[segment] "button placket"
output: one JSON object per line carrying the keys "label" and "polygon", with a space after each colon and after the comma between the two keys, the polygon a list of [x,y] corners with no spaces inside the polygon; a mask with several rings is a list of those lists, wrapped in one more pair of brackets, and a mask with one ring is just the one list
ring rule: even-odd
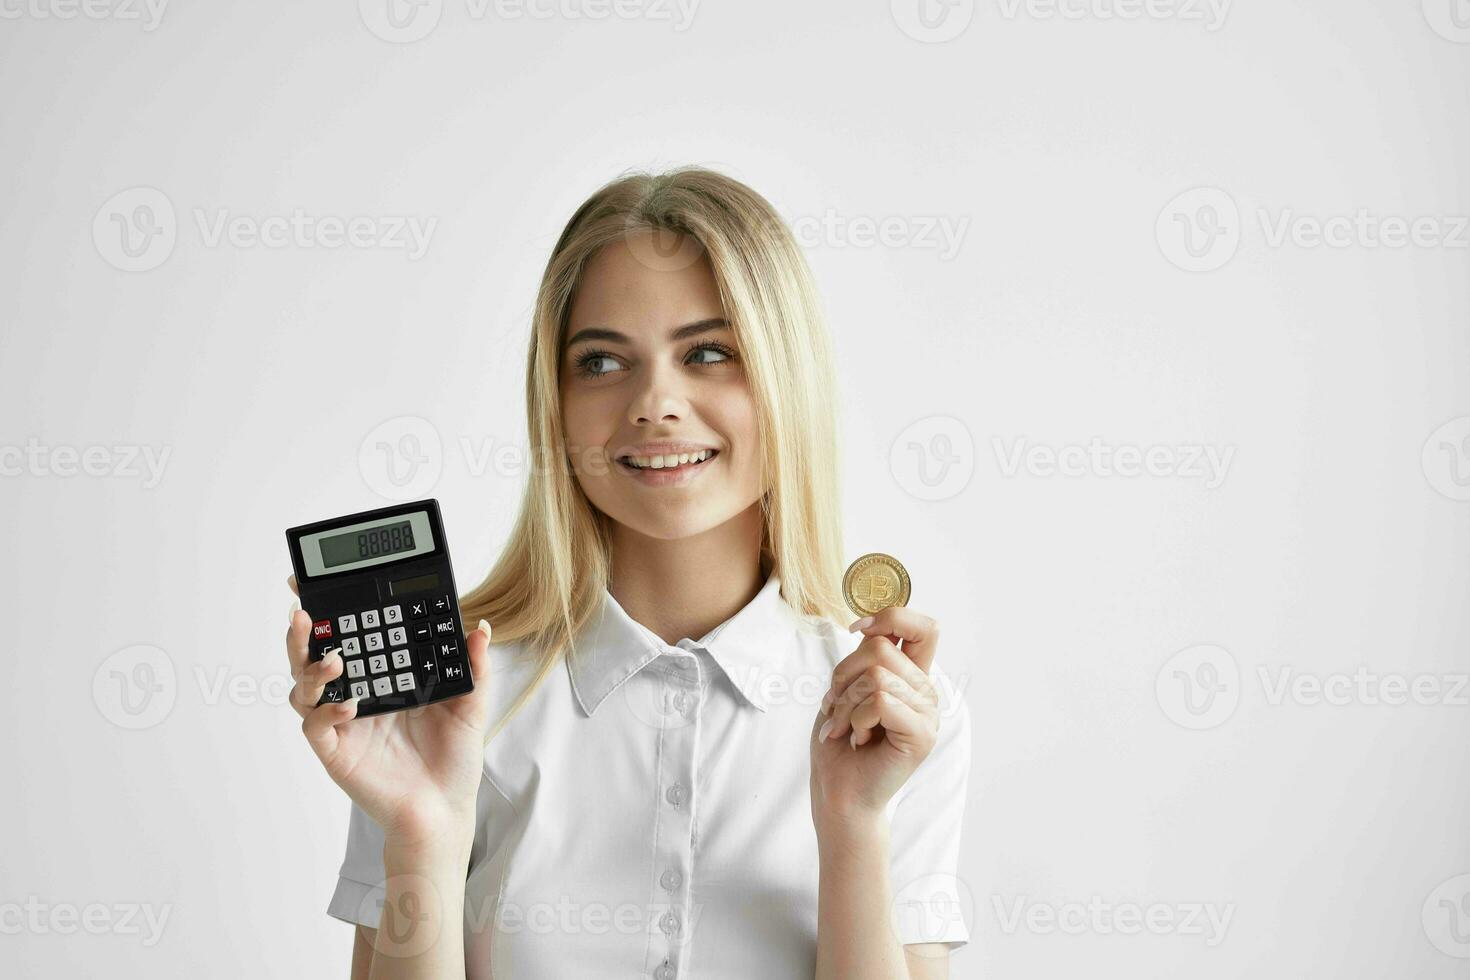
{"label": "button placket", "polygon": [[686,929],[689,874],[692,863],[693,822],[695,802],[693,788],[697,783],[696,761],[699,741],[701,669],[694,656],[667,654],[667,669],[659,674],[656,683],[662,684],[661,701],[670,709],[658,734],[661,741],[659,780],[661,787],[655,847],[656,862],[649,924],[649,976],[669,980],[680,974],[689,936]]}

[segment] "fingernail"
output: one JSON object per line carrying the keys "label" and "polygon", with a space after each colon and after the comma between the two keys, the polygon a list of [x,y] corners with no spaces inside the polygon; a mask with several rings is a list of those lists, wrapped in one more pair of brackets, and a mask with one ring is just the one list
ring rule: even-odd
{"label": "fingernail", "polygon": [[826,715],[830,714],[831,708],[832,690],[829,688],[822,698],[820,709],[822,714]]}
{"label": "fingernail", "polygon": [[299,600],[294,600],[288,613],[288,622],[294,624],[295,613],[301,609]]}
{"label": "fingernail", "polygon": [[854,751],[857,747],[857,732],[855,729],[851,734],[849,738],[850,746]]}
{"label": "fingernail", "polygon": [[826,740],[834,724],[833,719],[829,719],[823,723],[819,730],[818,741],[821,742]]}
{"label": "fingernail", "polygon": [[321,663],[326,664],[331,662],[332,658],[338,654],[340,650],[337,646],[323,651],[323,655]]}
{"label": "fingernail", "polygon": [[850,632],[865,629],[873,624],[874,620],[874,616],[867,616],[856,621],[848,627]]}
{"label": "fingernail", "polygon": [[478,621],[477,628],[486,634],[488,640],[491,636],[492,631],[490,624],[483,618]]}

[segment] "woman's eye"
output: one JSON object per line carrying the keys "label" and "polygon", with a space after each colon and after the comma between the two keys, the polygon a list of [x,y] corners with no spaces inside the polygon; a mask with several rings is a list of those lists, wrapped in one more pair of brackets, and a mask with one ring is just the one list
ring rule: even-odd
{"label": "woman's eye", "polygon": [[[595,378],[615,371],[616,360],[605,352],[589,351],[582,354],[575,359],[574,366],[579,375]],[[598,370],[596,364],[602,361],[609,361],[615,366],[606,370]]]}
{"label": "woman's eye", "polygon": [[716,363],[720,360],[726,359],[724,352],[716,348],[710,347],[700,347],[691,352],[691,357],[702,354],[711,354],[716,355],[716,359],[712,360],[697,361],[694,363]]}

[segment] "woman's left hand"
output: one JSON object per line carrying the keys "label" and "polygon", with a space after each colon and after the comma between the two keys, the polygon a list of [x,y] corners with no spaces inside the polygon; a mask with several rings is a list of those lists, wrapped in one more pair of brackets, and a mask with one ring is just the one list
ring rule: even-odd
{"label": "woman's left hand", "polygon": [[811,753],[811,792],[813,816],[820,827],[826,821],[845,822],[877,816],[935,745],[940,721],[938,694],[928,675],[939,644],[937,621],[908,607],[894,606],[880,610],[862,630],[865,640],[833,670],[832,681],[813,726]]}

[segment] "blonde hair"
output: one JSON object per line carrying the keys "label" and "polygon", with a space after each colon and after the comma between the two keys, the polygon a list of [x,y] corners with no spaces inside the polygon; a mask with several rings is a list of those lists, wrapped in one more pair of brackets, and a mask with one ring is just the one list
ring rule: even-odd
{"label": "blonde hair", "polygon": [[586,262],[605,245],[622,239],[636,249],[632,238],[647,231],[682,243],[673,257],[649,253],[639,258],[689,264],[707,254],[726,316],[735,334],[756,408],[767,491],[763,496],[762,562],[781,578],[781,595],[800,616],[846,621],[840,587],[843,570],[838,466],[839,426],[831,344],[808,267],[786,224],[764,198],[733,178],[700,167],[683,167],[659,174],[628,172],[600,188],[578,208],[561,233],[544,272],[535,306],[527,360],[526,395],[530,459],[555,465],[532,465],[517,521],[501,556],[484,581],[460,600],[465,622],[490,621],[494,644],[525,640],[536,662],[531,681],[485,740],[492,739],[575,644],[575,638],[599,606],[611,572],[610,519],[594,508],[579,486],[569,464],[561,423],[560,364],[572,302]]}

